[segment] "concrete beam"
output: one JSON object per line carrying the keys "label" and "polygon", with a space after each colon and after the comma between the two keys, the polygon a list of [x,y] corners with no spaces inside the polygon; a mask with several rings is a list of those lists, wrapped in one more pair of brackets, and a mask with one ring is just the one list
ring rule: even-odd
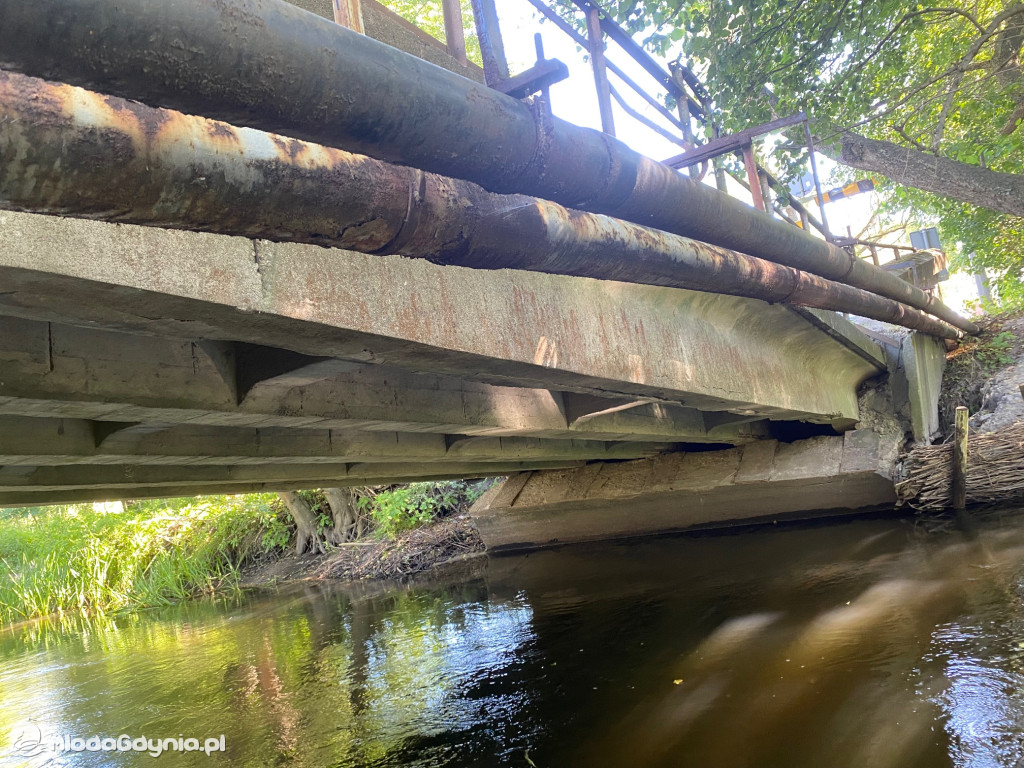
{"label": "concrete beam", "polygon": [[291,427],[583,439],[743,443],[766,434],[765,424],[720,424],[719,415],[676,406],[630,401],[519,387],[503,387],[430,374],[414,374],[394,367],[309,357],[287,352],[276,358],[270,350],[226,342],[200,341],[86,328],[0,315],[0,415],[55,417],[109,421],[249,427]]}
{"label": "concrete beam", "polygon": [[103,492],[117,498],[132,494],[135,488],[152,488],[161,487],[190,488],[189,495],[203,494],[208,486],[238,483],[266,483],[306,484],[299,487],[316,487],[330,483],[392,483],[394,477],[421,479],[468,476],[479,474],[496,475],[539,469],[555,469],[582,466],[583,461],[555,461],[489,462],[388,463],[288,464],[231,466],[191,465],[146,466],[132,465],[19,467],[11,466],[0,468],[0,494],[59,492],[78,490]]}
{"label": "concrete beam", "polygon": [[316,356],[388,364],[415,372],[430,372],[489,383],[643,399],[697,408],[821,422],[857,418],[856,387],[880,368],[788,309],[752,300],[674,289],[514,271],[487,272],[308,246],[2,211],[0,215],[0,276],[5,286],[0,312],[21,317],[195,338],[241,341]]}
{"label": "concrete beam", "polygon": [[50,466],[70,464],[134,464],[145,465],[180,464],[202,465],[375,462],[415,462],[559,460],[618,460],[655,454],[672,448],[674,444],[521,438],[456,436],[426,433],[398,433],[345,430],[216,427],[149,424],[123,424],[114,430],[109,429],[110,422],[6,416],[0,418],[0,466]]}
{"label": "concrete beam", "polygon": [[578,466],[580,462],[520,462],[508,464],[478,464],[424,465],[409,468],[412,474],[392,475],[360,474],[358,465],[353,465],[347,474],[330,474],[317,478],[311,477],[298,480],[274,480],[255,482],[249,481],[200,484],[191,483],[105,488],[99,489],[77,488],[41,491],[35,490],[0,491],[0,507],[35,506],[125,499],[164,498],[201,495],[228,495],[260,492],[389,483],[407,483],[427,480],[466,479],[501,476],[537,468],[552,468]]}
{"label": "concrete beam", "polygon": [[871,430],[857,430],[838,437],[818,437],[787,444],[768,440],[722,451],[668,454],[643,460],[613,464],[591,464],[577,469],[527,473],[509,477],[503,484],[491,490],[472,507],[471,514],[489,550],[518,549],[573,542],[788,519],[850,513],[861,509],[890,508],[896,502],[889,462],[897,437],[889,444]]}

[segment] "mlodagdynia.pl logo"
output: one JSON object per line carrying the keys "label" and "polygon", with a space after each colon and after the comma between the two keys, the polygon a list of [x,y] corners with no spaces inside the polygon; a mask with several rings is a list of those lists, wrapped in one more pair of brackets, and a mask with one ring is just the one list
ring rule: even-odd
{"label": "mlodagdynia.pl logo", "polygon": [[64,734],[45,733],[37,723],[30,721],[16,723],[10,733],[11,750],[20,757],[34,757],[44,753],[79,752],[145,752],[156,758],[165,752],[204,752],[209,756],[212,752],[225,751],[225,735],[203,739],[179,737],[162,738],[132,737],[124,733],[116,737],[104,737],[93,735],[87,738]]}
{"label": "mlodagdynia.pl logo", "polygon": [[41,728],[37,724],[30,722],[17,723],[12,729],[10,736],[12,748],[15,753],[24,757],[30,757],[38,755],[47,750],[43,740],[43,736]]}

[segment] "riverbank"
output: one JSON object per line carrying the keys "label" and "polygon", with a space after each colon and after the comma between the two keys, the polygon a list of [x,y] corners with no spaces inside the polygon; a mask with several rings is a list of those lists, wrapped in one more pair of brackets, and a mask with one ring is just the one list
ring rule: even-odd
{"label": "riverbank", "polygon": [[468,516],[464,514],[440,519],[418,528],[399,534],[393,539],[369,539],[343,544],[323,554],[286,555],[254,565],[242,573],[239,584],[243,588],[265,587],[299,581],[334,580],[338,581],[399,580],[430,570],[459,567],[482,553],[485,546]]}
{"label": "riverbank", "polygon": [[[483,551],[483,544],[465,513],[490,482],[443,482],[346,490],[343,495],[327,490],[302,492],[309,519],[305,547],[291,507],[274,493],[86,504],[0,510],[0,626],[51,615],[116,613],[169,605],[197,597],[227,594],[244,588],[307,580],[379,581],[400,579],[448,564],[456,567]],[[340,496],[358,524],[348,528],[349,540],[329,541],[339,519],[327,502]]]}
{"label": "riverbank", "polygon": [[1024,399],[1019,386],[1024,383],[1024,308],[1006,313],[985,317],[977,321],[983,332],[976,338],[969,338],[947,356],[947,366],[944,374],[939,402],[940,422],[944,439],[952,435],[955,408],[960,405],[967,406],[971,414],[970,425],[973,432],[996,432],[1024,419]]}

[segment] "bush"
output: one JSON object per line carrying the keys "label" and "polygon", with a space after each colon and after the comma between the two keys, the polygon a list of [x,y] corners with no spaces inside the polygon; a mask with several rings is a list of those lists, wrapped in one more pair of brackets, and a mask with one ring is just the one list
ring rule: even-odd
{"label": "bush", "polygon": [[382,536],[393,539],[401,532],[415,528],[467,508],[480,496],[489,483],[468,483],[464,481],[443,481],[439,482],[422,482],[375,492],[369,491],[360,496],[357,503],[361,512],[368,513],[374,522],[375,530]]}

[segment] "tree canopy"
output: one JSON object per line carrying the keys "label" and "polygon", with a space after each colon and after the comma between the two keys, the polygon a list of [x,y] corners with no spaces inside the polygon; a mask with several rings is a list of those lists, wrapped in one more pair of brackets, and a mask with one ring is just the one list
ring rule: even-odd
{"label": "tree canopy", "polygon": [[[602,6],[651,50],[665,57],[681,56],[702,78],[713,96],[718,119],[727,132],[805,109],[824,150],[843,165],[881,175],[896,183],[884,187],[889,206],[909,208],[921,217],[936,216],[947,248],[960,243],[959,266],[965,266],[967,254],[975,253],[974,263],[1001,272],[1000,287],[1005,298],[1024,300],[1024,175],[1021,168],[1024,157],[1024,4],[1019,0],[951,0],[940,6],[881,0],[608,0]],[[568,11],[570,0],[559,0]]]}
{"label": "tree canopy", "polygon": [[[445,41],[443,6],[441,0],[383,0],[383,5],[439,40]],[[467,57],[478,65],[482,63],[479,45],[475,32],[474,19],[470,0],[460,0],[466,38]]]}

